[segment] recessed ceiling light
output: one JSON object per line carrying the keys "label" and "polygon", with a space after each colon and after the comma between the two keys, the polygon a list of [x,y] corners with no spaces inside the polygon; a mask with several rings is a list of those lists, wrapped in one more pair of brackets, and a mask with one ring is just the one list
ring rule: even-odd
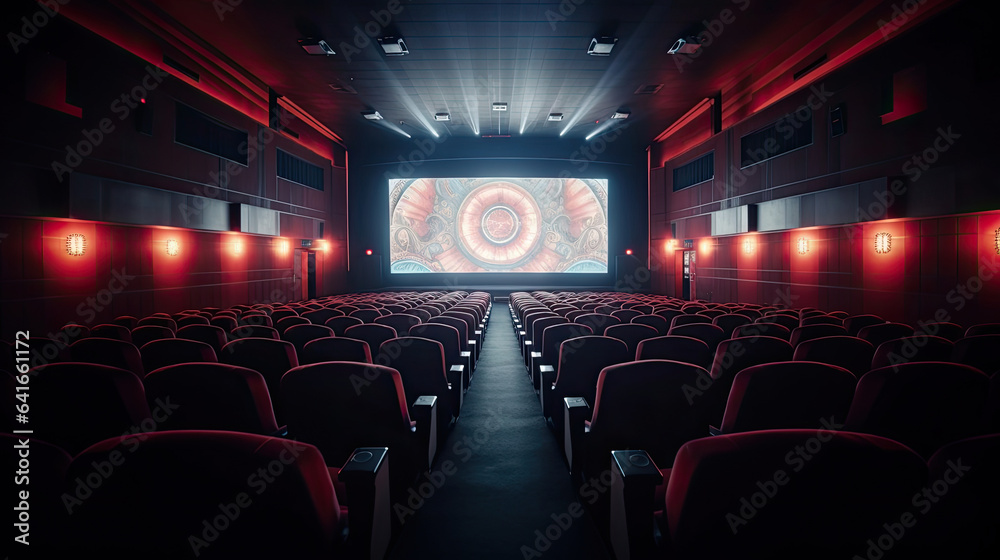
{"label": "recessed ceiling light", "polygon": [[383,118],[381,114],[377,111],[366,111],[361,113],[366,119],[371,120],[382,120]]}
{"label": "recessed ceiling light", "polygon": [[628,111],[617,111],[610,117],[613,119],[626,119],[630,116],[630,112]]}
{"label": "recessed ceiling light", "polygon": [[593,38],[588,49],[587,54],[594,56],[609,56],[618,39],[613,37],[602,37],[598,38]]}
{"label": "recessed ceiling light", "polygon": [[668,54],[692,54],[698,51],[701,47],[700,40],[696,37],[678,38],[673,45],[667,51]]}
{"label": "recessed ceiling light", "polygon": [[548,116],[547,120],[550,121],[559,121],[563,120],[563,114],[561,113],[550,113]]}
{"label": "recessed ceiling light", "polygon": [[378,42],[387,56],[400,56],[410,54],[403,39],[394,37],[383,37],[378,39]]}
{"label": "recessed ceiling light", "polygon": [[437,121],[450,121],[450,114],[445,112],[441,112],[443,113],[436,113],[434,116],[434,120]]}
{"label": "recessed ceiling light", "polygon": [[337,54],[323,39],[305,38],[298,40],[298,44],[310,55],[330,55]]}
{"label": "recessed ceiling light", "polygon": [[507,111],[509,105],[505,102],[499,102],[497,103],[493,103],[492,106],[493,111]]}

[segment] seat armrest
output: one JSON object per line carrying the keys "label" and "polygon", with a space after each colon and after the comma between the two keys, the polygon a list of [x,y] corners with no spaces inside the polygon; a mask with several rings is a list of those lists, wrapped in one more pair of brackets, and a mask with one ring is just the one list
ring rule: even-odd
{"label": "seat armrest", "polygon": [[537,372],[541,357],[541,352],[537,351],[532,351],[530,356],[529,367],[529,376],[532,382],[533,387],[537,386]]}
{"label": "seat armrest", "polygon": [[340,470],[339,479],[345,484],[350,511],[348,518],[349,529],[348,546],[354,558],[379,559],[384,557],[391,538],[390,499],[388,454],[389,450],[385,447],[356,448],[351,456]]}
{"label": "seat armrest", "polygon": [[464,390],[467,392],[471,383],[472,371],[472,366],[471,353],[467,351],[459,353],[459,359],[457,363],[451,365],[459,365],[463,367],[464,373],[463,380],[464,378]]}
{"label": "seat armrest", "polygon": [[478,341],[475,339],[470,339],[468,342],[469,348],[475,362],[478,362],[479,355],[480,351]]}
{"label": "seat armrest", "polygon": [[459,417],[464,398],[465,388],[465,368],[461,365],[452,365],[447,373],[447,378],[448,382],[451,387],[452,403],[453,416],[457,419]]}
{"label": "seat armrest", "polygon": [[655,464],[645,451],[633,450],[612,451],[611,469],[613,477],[611,486],[610,539],[616,560],[626,560],[652,557],[655,549],[654,531],[655,487],[663,482],[663,477]]}
{"label": "seat armrest", "polygon": [[583,441],[586,421],[591,418],[591,408],[584,397],[564,397],[564,453],[571,473],[575,476],[580,475],[583,451]]}
{"label": "seat armrest", "polygon": [[[539,374],[538,385],[535,387],[540,399],[544,399],[544,395],[547,391],[543,388],[546,384],[551,385],[555,378],[556,372],[553,366],[549,365],[539,365]],[[544,409],[543,414],[544,416]]]}
{"label": "seat armrest", "polygon": [[709,436],[717,436],[722,434],[722,430],[720,428],[713,426],[709,425]]}
{"label": "seat armrest", "polygon": [[428,470],[433,463],[434,458],[436,454],[437,440],[437,396],[419,396],[411,408],[413,417],[416,422],[416,432],[421,445],[421,449],[427,448],[427,462],[423,470]]}

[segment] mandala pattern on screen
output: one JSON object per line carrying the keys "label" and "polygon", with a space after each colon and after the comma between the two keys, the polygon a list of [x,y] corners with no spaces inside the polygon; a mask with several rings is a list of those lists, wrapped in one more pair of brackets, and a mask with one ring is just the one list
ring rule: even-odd
{"label": "mandala pattern on screen", "polygon": [[606,273],[608,265],[607,179],[518,178],[422,178],[391,180],[389,184],[391,273],[443,272],[565,272]]}

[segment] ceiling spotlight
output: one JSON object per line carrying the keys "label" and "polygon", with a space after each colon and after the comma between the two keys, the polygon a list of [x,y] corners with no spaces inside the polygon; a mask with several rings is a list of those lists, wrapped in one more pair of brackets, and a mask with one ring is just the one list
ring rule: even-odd
{"label": "ceiling spotlight", "polygon": [[383,118],[381,114],[377,111],[366,111],[361,113],[366,119],[371,120],[382,120]]}
{"label": "ceiling spotlight", "polygon": [[559,121],[563,120],[563,114],[561,113],[550,113],[548,116],[547,120],[552,122]]}
{"label": "ceiling spotlight", "polygon": [[337,54],[323,39],[305,38],[298,40],[298,44],[310,55],[330,55]]}
{"label": "ceiling spotlight", "polygon": [[505,102],[496,102],[498,103],[493,103],[492,106],[493,111],[507,111],[509,105]]}
{"label": "ceiling spotlight", "polygon": [[436,113],[434,116],[434,120],[437,121],[450,121],[450,114],[448,113],[445,112],[441,113]]}
{"label": "ceiling spotlight", "polygon": [[394,37],[384,37],[376,39],[387,56],[400,56],[410,54],[403,39]]}
{"label": "ceiling spotlight", "polygon": [[701,44],[698,38],[693,36],[691,37],[681,38],[677,39],[673,45],[668,49],[667,53],[672,55],[675,54],[692,54],[696,52],[701,48]]}
{"label": "ceiling spotlight", "polygon": [[626,119],[630,116],[630,112],[628,111],[617,111],[610,117],[613,119]]}
{"label": "ceiling spotlight", "polygon": [[593,38],[588,49],[587,54],[594,56],[609,56],[618,39],[613,37],[602,37],[598,38]]}

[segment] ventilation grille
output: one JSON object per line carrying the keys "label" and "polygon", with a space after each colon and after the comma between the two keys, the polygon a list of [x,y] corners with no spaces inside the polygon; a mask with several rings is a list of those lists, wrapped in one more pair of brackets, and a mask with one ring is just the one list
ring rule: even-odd
{"label": "ventilation grille", "polygon": [[714,178],[714,152],[710,152],[682,166],[678,167],[673,170],[673,190],[677,191]]}
{"label": "ventilation grille", "polygon": [[305,161],[280,149],[277,149],[277,176],[284,179],[318,190],[324,190],[324,174],[322,168]]}
{"label": "ventilation grille", "polygon": [[813,114],[809,112],[808,117],[804,119],[797,112],[786,115],[771,125],[742,137],[741,142],[741,167],[745,168],[811,144],[813,139]]}
{"label": "ventilation grille", "polygon": [[248,165],[248,133],[228,126],[197,110],[178,102],[176,106],[175,119],[175,142],[244,165]]}

